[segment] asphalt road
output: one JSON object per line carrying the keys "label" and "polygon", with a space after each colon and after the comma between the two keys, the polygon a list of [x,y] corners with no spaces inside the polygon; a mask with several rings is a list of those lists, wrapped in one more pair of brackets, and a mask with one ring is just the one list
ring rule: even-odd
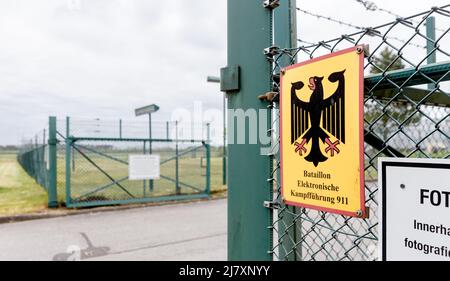
{"label": "asphalt road", "polygon": [[226,260],[227,245],[226,226],[226,199],[170,205],[147,207],[116,211],[94,213],[5,224],[0,224],[0,260],[150,260]]}

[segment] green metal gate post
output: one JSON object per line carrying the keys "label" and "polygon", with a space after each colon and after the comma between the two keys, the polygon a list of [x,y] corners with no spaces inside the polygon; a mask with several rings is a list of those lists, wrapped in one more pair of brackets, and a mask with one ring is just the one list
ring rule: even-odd
{"label": "green metal gate post", "polygon": [[[296,16],[296,0],[285,0],[280,2],[280,6],[274,10],[274,44],[281,48],[297,48]],[[301,246],[296,248],[296,244],[301,238],[301,220],[294,217],[293,215],[289,214],[283,215],[278,224],[278,231],[279,239],[283,240],[283,244],[286,247],[280,247],[278,250],[280,251],[279,256],[284,257],[288,260],[297,260],[301,259],[301,252],[299,256],[296,251],[292,251],[288,255],[285,250],[289,251],[294,248],[301,250]],[[289,66],[291,63],[289,56],[283,56],[277,63],[282,67]],[[287,209],[293,214],[297,214],[302,210],[293,206]],[[277,178],[280,179],[279,168],[277,171]],[[279,127],[277,127],[277,134],[279,137]],[[275,71],[279,72],[280,68]],[[279,154],[277,154],[278,159],[279,161]]]}
{"label": "green metal gate post", "polygon": [[49,119],[49,127],[48,150],[49,155],[48,159],[49,163],[48,179],[48,208],[54,208],[58,207],[57,190],[57,140],[56,133],[57,129],[56,122],[56,117],[52,116]]}
{"label": "green metal gate post", "polygon": [[66,206],[70,207],[71,201],[71,154],[72,140],[70,134],[70,117],[66,117],[66,139],[65,158],[66,165],[65,169],[66,177],[65,179],[66,183]]}
{"label": "green metal gate post", "polygon": [[206,184],[205,193],[209,195],[210,193],[210,180],[211,176],[210,167],[210,144],[208,143],[205,144],[206,154]]}
{"label": "green metal gate post", "polygon": [[[228,197],[228,260],[234,261],[241,260],[272,260],[271,250],[269,225],[271,218],[269,209],[264,206],[263,202],[271,199],[272,192],[267,181],[270,170],[270,165],[267,155],[261,155],[262,144],[258,139],[256,144],[236,144],[233,139],[238,135],[246,132],[238,132],[238,127],[231,124],[235,122],[232,114],[228,114]],[[263,7],[263,0],[228,0],[228,66],[239,66],[240,75],[239,90],[227,91],[229,110],[239,109],[244,111],[251,110],[266,110],[267,104],[258,100],[257,96],[271,90],[271,81],[270,76],[271,66],[263,52],[265,48],[272,46],[272,10]],[[225,77],[221,77],[221,86],[227,83]],[[256,128],[247,128],[247,133]],[[258,122],[267,122],[270,120],[258,120]]]}
{"label": "green metal gate post", "polygon": [[206,194],[210,194],[210,141],[210,123],[208,123],[206,124],[207,128],[207,138],[205,146],[206,152],[206,186],[205,190]]}

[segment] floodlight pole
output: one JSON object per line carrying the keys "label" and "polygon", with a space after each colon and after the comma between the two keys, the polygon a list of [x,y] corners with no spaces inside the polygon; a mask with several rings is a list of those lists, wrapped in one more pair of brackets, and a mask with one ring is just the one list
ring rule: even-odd
{"label": "floodlight pole", "polygon": [[[151,114],[159,110],[159,105],[158,107],[155,103],[150,105],[135,109],[135,115],[138,116],[148,114],[149,118],[149,154],[152,154],[152,125]],[[153,191],[153,181],[151,178],[149,181],[149,187],[150,191]],[[143,179],[144,189],[144,193],[145,191],[146,185],[146,181],[144,180]],[[145,146],[146,142],[144,140],[144,154],[146,154],[146,151]]]}

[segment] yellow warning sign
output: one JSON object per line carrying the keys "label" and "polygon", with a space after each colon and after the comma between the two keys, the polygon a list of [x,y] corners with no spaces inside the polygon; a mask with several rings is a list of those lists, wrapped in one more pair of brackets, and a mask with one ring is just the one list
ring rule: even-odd
{"label": "yellow warning sign", "polygon": [[365,217],[363,118],[363,65],[364,61],[363,46],[357,46],[290,66],[282,70],[281,79],[280,111],[281,117],[280,133],[281,139],[281,177],[282,195],[286,204],[352,216]]}

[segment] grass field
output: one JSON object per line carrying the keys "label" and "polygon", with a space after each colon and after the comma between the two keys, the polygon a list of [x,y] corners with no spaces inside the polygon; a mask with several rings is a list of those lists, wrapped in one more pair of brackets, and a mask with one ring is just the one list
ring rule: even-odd
{"label": "grass field", "polygon": [[40,186],[30,177],[29,177],[16,160],[16,153],[8,153],[6,154],[0,154],[0,216],[5,215],[10,215],[34,212],[45,210],[47,205],[47,195],[44,189]]}

